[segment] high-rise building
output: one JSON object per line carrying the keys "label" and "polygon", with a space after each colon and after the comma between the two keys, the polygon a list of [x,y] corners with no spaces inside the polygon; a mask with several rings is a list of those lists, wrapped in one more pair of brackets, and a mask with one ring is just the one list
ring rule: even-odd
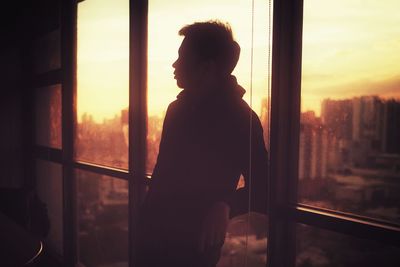
{"label": "high-rise building", "polygon": [[382,116],[382,132],[381,145],[381,149],[383,153],[396,154],[400,154],[400,102],[392,99],[385,102],[383,109]]}
{"label": "high-rise building", "polygon": [[350,99],[340,100],[336,100],[326,99],[322,101],[321,110],[321,121],[323,125],[327,128],[327,130],[337,138],[343,140],[351,140],[352,138],[353,109],[352,105],[352,101]]}
{"label": "high-rise building", "polygon": [[314,111],[308,111],[301,114],[301,119],[299,157],[299,179],[316,179],[325,178],[327,174],[328,154],[328,133],[326,129],[322,124],[320,118],[316,117]]}
{"label": "high-rise building", "polygon": [[353,116],[352,131],[352,142],[351,155],[353,164],[357,166],[366,166],[370,164],[369,159],[374,155],[380,152],[383,123],[382,117],[384,104],[380,98],[376,96],[360,96],[352,99]]}
{"label": "high-rise building", "polygon": [[377,96],[361,96],[350,99],[338,100],[325,99],[322,103],[321,110],[321,120],[329,135],[328,155],[328,168],[335,168],[335,166],[349,166],[366,168],[374,166],[378,157],[382,159],[381,154],[400,154],[400,102],[395,100],[384,100]]}
{"label": "high-rise building", "polygon": [[336,170],[348,167],[351,163],[351,144],[353,129],[353,107],[351,99],[337,100],[326,99],[322,101],[321,110],[321,124],[326,128],[328,138],[327,151],[328,158],[327,159],[327,165],[329,169]]}

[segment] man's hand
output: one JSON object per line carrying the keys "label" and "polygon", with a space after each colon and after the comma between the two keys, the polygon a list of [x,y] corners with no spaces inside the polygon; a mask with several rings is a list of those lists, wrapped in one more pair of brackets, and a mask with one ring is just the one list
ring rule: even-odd
{"label": "man's hand", "polygon": [[203,227],[199,242],[199,252],[202,253],[206,251],[210,248],[216,246],[222,245],[224,241],[229,220],[229,216],[230,208],[226,203],[222,202],[216,202],[210,209],[207,214],[203,223]]}

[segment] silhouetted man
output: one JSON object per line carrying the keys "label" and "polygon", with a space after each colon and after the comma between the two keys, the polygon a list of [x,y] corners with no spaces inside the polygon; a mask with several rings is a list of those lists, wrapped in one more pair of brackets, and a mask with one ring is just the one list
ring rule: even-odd
{"label": "silhouetted man", "polygon": [[[165,118],[157,163],[153,173],[151,185],[142,208],[139,226],[138,260],[141,267],[165,266],[170,267],[212,267],[217,263],[224,240],[229,218],[239,214],[248,212],[249,200],[254,211],[266,214],[267,168],[267,152],[265,148],[261,124],[258,117],[242,98],[245,91],[231,74],[239,58],[240,47],[234,40],[229,26],[218,22],[202,22],[186,26],[178,32],[185,37],[179,49],[179,58],[173,63],[175,78],[179,87],[183,89],[175,101],[169,105]],[[241,173],[245,178],[246,187],[236,190]],[[249,198],[249,187],[251,183],[251,193]]]}

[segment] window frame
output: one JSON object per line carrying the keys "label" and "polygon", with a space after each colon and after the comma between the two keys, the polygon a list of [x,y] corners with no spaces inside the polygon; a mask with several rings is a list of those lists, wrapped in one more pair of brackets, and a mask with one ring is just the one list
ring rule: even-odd
{"label": "window frame", "polygon": [[[60,149],[35,144],[34,124],[29,123],[29,134],[25,138],[27,146],[31,148],[26,150],[30,159],[26,161],[27,170],[36,170],[34,163],[37,159],[62,164],[63,190],[63,255],[58,255],[53,251],[51,255],[67,266],[74,266],[79,263],[78,238],[77,185],[75,170],[81,170],[128,181],[129,185],[129,216],[128,221],[130,226],[129,233],[129,265],[133,266],[134,254],[135,226],[138,208],[149,181],[146,176],[145,171],[146,156],[147,100],[146,90],[147,78],[147,1],[130,0],[129,37],[130,42],[129,47],[129,135],[128,170],[109,167],[76,160],[74,156],[74,140],[76,128],[77,84],[77,14],[78,4],[85,0],[58,0],[57,7],[59,13],[55,16],[58,20],[51,21],[49,26],[45,20],[32,35],[32,40],[25,50],[30,51],[29,46],[33,46],[34,39],[42,37],[56,30],[60,30],[60,44],[61,64],[60,68],[37,74],[32,73],[33,54],[27,53],[28,62],[26,66],[26,75],[29,81],[24,85],[27,89],[27,100],[32,98],[33,88],[45,87],[57,84],[61,84],[61,123],[62,140]],[[32,122],[34,104],[31,100],[26,102],[26,120]],[[27,175],[25,179],[27,186],[35,186],[34,171],[29,171],[32,175]],[[48,2],[42,1],[41,5],[46,6]]]}
{"label": "window frame", "polygon": [[64,241],[66,259],[66,263],[72,266],[78,264],[79,258],[77,231],[78,220],[76,190],[77,183],[75,175],[75,170],[83,170],[102,175],[106,175],[116,179],[122,179],[128,181],[129,198],[129,216],[128,220],[129,230],[129,250],[128,260],[130,266],[134,266],[136,221],[138,208],[148,182],[145,175],[146,147],[145,142],[147,134],[147,97],[146,93],[147,81],[147,15],[147,1],[130,1],[129,10],[129,99],[128,170],[120,169],[76,160],[74,156],[74,139],[76,128],[76,106],[77,84],[76,80],[77,74],[77,14],[78,4],[84,1],[64,0],[63,4],[64,10],[61,20],[66,29],[63,35],[62,43],[66,44],[62,49],[64,73],[64,81],[67,87],[63,96],[63,117],[63,143],[64,189],[64,208],[65,220],[67,225],[63,232],[74,238]]}
{"label": "window frame", "polygon": [[[273,0],[272,74],[270,151],[269,216],[267,267],[295,266],[296,254],[296,222],[315,227],[400,247],[400,228],[397,224],[337,211],[330,211],[297,203],[297,196],[300,118],[301,72],[302,40],[303,0]],[[26,138],[32,150],[27,149],[32,161],[26,161],[27,170],[34,170],[34,160],[38,158],[63,164],[63,237],[64,246],[63,261],[67,266],[75,266],[78,262],[78,250],[76,202],[76,181],[74,175],[74,170],[83,170],[127,180],[129,184],[129,266],[135,266],[135,251],[136,221],[138,208],[149,180],[146,176],[147,96],[147,54],[148,0],[130,0],[129,89],[129,166],[127,171],[78,161],[74,160],[74,140],[76,109],[77,6],[81,0],[60,0],[60,25],[53,25],[44,32],[34,33],[39,36],[59,28],[61,36],[61,68],[42,74],[30,77],[27,86],[27,95],[32,95],[30,89],[59,83],[62,87],[62,149],[57,149],[36,145],[34,141],[34,125],[29,124],[31,135]],[[27,185],[35,182],[28,174],[26,178]],[[32,102],[26,101],[28,110],[32,110]],[[26,113],[26,118],[32,116]]]}
{"label": "window frame", "polygon": [[296,222],[321,229],[332,231],[350,236],[378,242],[388,245],[400,247],[400,225],[390,222],[343,212],[324,209],[298,203],[297,197],[300,121],[301,74],[303,7],[303,0],[274,0],[273,25],[272,87],[271,106],[271,137],[270,166],[271,166],[269,195],[270,199],[269,207],[270,215],[270,222],[268,240],[268,261],[267,266],[271,267],[282,266],[295,266],[296,254]]}
{"label": "window frame", "polygon": [[[58,68],[48,70],[44,72],[36,73],[34,70],[34,49],[36,41],[56,31],[60,31],[60,40],[62,37],[61,22],[59,18],[61,15],[61,1],[56,2],[43,1],[34,6],[27,5],[33,9],[32,14],[27,15],[27,19],[39,14],[44,15],[37,23],[31,25],[26,29],[32,31],[23,39],[24,43],[21,47],[24,60],[23,69],[23,74],[25,78],[23,84],[25,97],[23,101],[24,105],[24,125],[25,134],[24,139],[25,153],[24,166],[25,170],[24,179],[24,187],[28,189],[35,189],[36,185],[36,160],[42,160],[45,162],[56,163],[61,165],[63,169],[63,138],[61,141],[61,148],[55,148],[36,144],[35,117],[35,111],[34,92],[39,89],[59,85],[61,86],[61,103],[63,109],[64,106],[63,100],[65,91],[63,81],[64,72],[62,66]],[[63,256],[59,255],[52,247],[47,246],[48,256],[57,261],[64,262],[66,251],[65,243],[66,229],[65,223],[69,221],[65,217],[65,210],[64,207],[62,211],[63,217]],[[61,110],[61,135],[63,135],[63,116],[64,110]],[[62,177],[63,191],[65,182],[64,173],[62,173]],[[63,54],[62,47],[58,47],[61,57]],[[65,206],[65,196],[63,192],[63,201],[62,205]],[[40,8],[46,6],[48,10]],[[48,15],[51,17],[44,17]]]}

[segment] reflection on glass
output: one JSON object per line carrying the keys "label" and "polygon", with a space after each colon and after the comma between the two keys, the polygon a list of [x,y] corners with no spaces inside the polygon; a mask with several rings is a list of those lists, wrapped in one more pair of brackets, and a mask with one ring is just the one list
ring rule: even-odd
{"label": "reflection on glass", "polygon": [[221,257],[216,267],[241,267],[245,266],[258,267],[265,267],[267,259],[267,237],[266,233],[267,225],[267,220],[266,216],[256,213],[250,213],[233,218],[229,223],[224,245],[221,252]]}
{"label": "reflection on glass", "polygon": [[78,28],[77,83],[77,113],[76,138],[75,142],[76,148],[76,159],[102,165],[128,169],[128,125],[129,65],[129,0],[116,1],[97,0],[99,1],[90,1],[80,2],[78,6]]}
{"label": "reflection on glass", "polygon": [[299,169],[299,201],[306,204],[400,222],[400,158],[400,46],[398,45],[400,33],[400,18],[396,12],[400,7],[400,1],[370,1],[366,3],[354,0],[330,1],[306,0],[304,8],[303,52],[302,103]]}
{"label": "reflection on glass", "polygon": [[128,266],[128,181],[84,171],[76,171],[77,187],[78,226],[79,258],[80,263],[84,266]]}
{"label": "reflection on glass", "polygon": [[[36,160],[36,186],[39,200],[45,204],[49,221],[50,222],[48,234],[46,238],[46,243],[56,252],[61,256],[63,253],[63,198],[62,175],[62,165],[46,161],[40,160]],[[41,222],[35,226],[45,228],[46,226],[43,222],[44,218],[35,218]],[[37,212],[40,215],[43,213]]]}
{"label": "reflection on glass", "polygon": [[378,266],[393,267],[400,266],[400,259],[398,256],[400,252],[399,248],[389,246],[367,240],[355,238],[350,236],[341,234],[304,225],[298,223],[296,238],[297,238],[296,259],[296,267],[351,267],[355,266],[372,267]]}
{"label": "reflection on glass", "polygon": [[[268,32],[269,22],[268,3],[258,0],[254,1],[254,39],[253,48],[251,43],[252,23],[251,17],[252,11],[251,2],[244,0],[232,1],[224,0],[216,2],[212,0],[183,2],[179,1],[172,1],[154,0],[149,2],[149,45],[148,56],[149,62],[148,75],[148,131],[147,142],[148,148],[147,169],[148,173],[152,173],[157,157],[163,121],[168,104],[174,100],[180,91],[176,84],[173,73],[172,63],[177,59],[179,47],[183,39],[177,32],[184,26],[195,22],[217,19],[230,24],[235,38],[241,47],[241,53],[239,61],[233,73],[237,77],[238,83],[246,89],[245,99],[249,104],[251,101],[254,110],[261,118],[264,128],[265,139],[268,139],[267,125],[269,120],[268,112],[269,108],[268,81],[269,76],[268,61],[268,49],[269,45]],[[253,59],[253,75],[251,81],[251,57],[252,47],[254,52]],[[252,98],[250,102],[250,88],[252,88]]]}
{"label": "reflection on glass", "polygon": [[35,89],[35,132],[36,144],[56,148],[61,148],[62,137],[61,124],[61,85],[57,85]]}
{"label": "reflection on glass", "polygon": [[33,48],[33,70],[35,74],[41,74],[50,71],[58,69],[61,67],[61,55],[60,30],[55,30],[36,40],[35,40]]}

